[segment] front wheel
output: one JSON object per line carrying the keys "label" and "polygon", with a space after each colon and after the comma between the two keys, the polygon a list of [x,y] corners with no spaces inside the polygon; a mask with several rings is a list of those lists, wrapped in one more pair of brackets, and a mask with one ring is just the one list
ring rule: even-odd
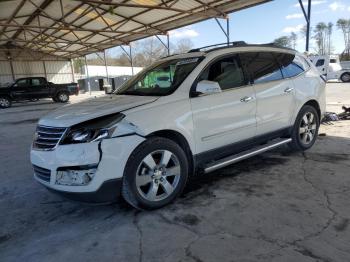
{"label": "front wheel", "polygon": [[155,137],[147,140],[137,147],[130,157],[125,168],[123,182],[122,195],[127,202],[138,209],[156,209],[166,205],[173,201],[184,189],[188,176],[188,161],[186,155],[180,146],[171,140],[165,138]]}
{"label": "front wheel", "polygon": [[319,116],[315,108],[309,105],[303,106],[298,115],[295,122],[292,133],[292,141],[290,144],[290,146],[293,150],[302,151],[306,150],[312,147],[316,140],[320,123]]}
{"label": "front wheel", "polygon": [[11,99],[9,97],[3,96],[5,97],[0,97],[0,108],[7,108],[11,107],[12,103]]}
{"label": "front wheel", "polygon": [[59,94],[58,92],[56,99],[58,102],[65,103],[69,101],[69,94],[66,92],[60,92]]}

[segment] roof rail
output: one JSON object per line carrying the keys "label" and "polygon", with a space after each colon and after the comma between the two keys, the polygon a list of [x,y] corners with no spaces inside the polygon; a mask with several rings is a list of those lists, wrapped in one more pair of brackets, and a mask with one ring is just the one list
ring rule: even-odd
{"label": "roof rail", "polygon": [[207,53],[213,51],[221,49],[236,47],[254,46],[261,47],[271,47],[284,49],[293,50],[292,48],[284,47],[274,44],[276,43],[257,44],[248,44],[244,41],[234,41],[236,42],[223,43],[211,45],[193,49],[187,52],[190,53],[195,52],[199,52],[203,51]]}
{"label": "roof rail", "polygon": [[209,51],[214,48],[226,48],[240,46],[245,46],[247,45],[246,42],[242,41],[234,41],[236,42],[223,43],[215,44],[202,47],[193,49],[191,49],[188,53],[204,51],[206,49],[210,49],[206,51]]}

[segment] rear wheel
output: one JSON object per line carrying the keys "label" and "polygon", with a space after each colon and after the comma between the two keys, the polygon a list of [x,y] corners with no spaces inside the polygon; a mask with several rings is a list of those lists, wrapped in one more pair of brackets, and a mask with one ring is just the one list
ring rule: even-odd
{"label": "rear wheel", "polygon": [[4,97],[0,97],[0,108],[7,108],[11,107],[12,103],[11,99],[9,97],[5,96]]}
{"label": "rear wheel", "polygon": [[316,140],[320,123],[319,117],[317,112],[315,108],[309,105],[304,105],[300,111],[295,122],[292,133],[292,141],[290,145],[292,149],[300,151],[306,150],[312,147]]}
{"label": "rear wheel", "polygon": [[185,154],[181,147],[171,140],[159,137],[149,139],[143,143],[133,152],[128,161],[125,169],[123,181],[122,195],[127,202],[138,209],[156,209],[168,204],[174,200],[184,189],[188,176],[188,162]]}
{"label": "rear wheel", "polygon": [[340,78],[342,82],[350,82],[350,73],[346,72],[347,73],[343,73]]}
{"label": "rear wheel", "polygon": [[58,102],[65,103],[69,101],[69,94],[66,92],[59,92],[57,95],[56,99]]}

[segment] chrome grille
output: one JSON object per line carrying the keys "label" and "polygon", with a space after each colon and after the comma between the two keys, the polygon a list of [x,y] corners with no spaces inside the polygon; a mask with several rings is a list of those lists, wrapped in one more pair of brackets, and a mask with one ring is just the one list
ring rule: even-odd
{"label": "chrome grille", "polygon": [[47,182],[50,182],[51,171],[47,169],[34,165],[33,164],[34,173],[36,177]]}
{"label": "chrome grille", "polygon": [[46,126],[38,125],[36,131],[34,140],[33,144],[33,148],[39,149],[42,150],[50,150],[54,149],[59,142],[63,136],[66,130],[66,128],[54,127],[50,127]]}

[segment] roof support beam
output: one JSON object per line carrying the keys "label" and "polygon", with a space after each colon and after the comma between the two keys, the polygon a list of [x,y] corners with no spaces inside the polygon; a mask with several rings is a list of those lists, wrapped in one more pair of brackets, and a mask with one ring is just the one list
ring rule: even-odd
{"label": "roof support beam", "polygon": [[98,0],[86,0],[83,2],[90,3],[95,3],[95,4],[111,6],[118,7],[123,7],[140,8],[144,8],[152,10],[163,10],[172,11],[180,13],[186,13],[191,14],[191,12],[189,11],[176,8],[159,5],[149,5],[141,4],[121,3],[109,2]]}
{"label": "roof support beam", "polygon": [[230,41],[230,37],[229,24],[229,17],[227,16],[225,17],[226,23],[226,31],[224,28],[221,23],[218,19],[219,18],[214,18],[217,23],[222,31],[226,37],[227,41],[227,45],[229,45]]}
{"label": "roof support beam", "polygon": [[304,3],[303,4],[302,0],[299,0],[299,3],[302,10],[307,24],[306,27],[306,42],[305,51],[308,52],[309,50],[310,32],[311,14],[311,0],[306,0],[308,1],[307,12],[307,14],[305,10]]}

